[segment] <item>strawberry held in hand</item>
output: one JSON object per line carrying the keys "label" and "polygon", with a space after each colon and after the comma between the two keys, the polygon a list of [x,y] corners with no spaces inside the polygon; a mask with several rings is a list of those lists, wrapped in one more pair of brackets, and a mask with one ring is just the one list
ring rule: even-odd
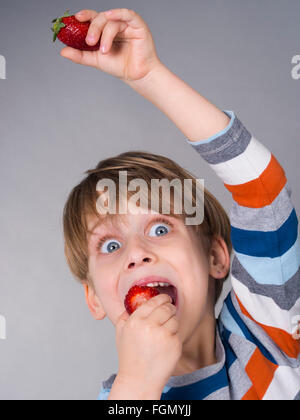
{"label": "strawberry held in hand", "polygon": [[81,22],[76,19],[75,15],[70,15],[68,9],[63,16],[55,19],[52,21],[53,25],[51,29],[52,29],[53,33],[53,43],[57,38],[66,45],[73,48],[83,51],[94,51],[99,50],[101,38],[97,44],[92,46],[88,45],[85,41],[88,31],[91,22]]}

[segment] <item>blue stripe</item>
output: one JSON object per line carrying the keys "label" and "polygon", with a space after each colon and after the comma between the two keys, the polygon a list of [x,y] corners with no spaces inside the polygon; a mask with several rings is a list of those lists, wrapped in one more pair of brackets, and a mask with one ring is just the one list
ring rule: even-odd
{"label": "blue stripe", "polygon": [[224,327],[229,331],[235,334],[244,338],[246,338],[245,337],[243,333],[231,315],[227,307],[225,302],[224,301],[223,305],[219,318]]}
{"label": "blue stripe", "polygon": [[98,400],[107,400],[109,396],[111,389],[103,388],[101,388],[101,390],[97,399]]}
{"label": "blue stripe", "polygon": [[212,393],[222,388],[229,386],[229,383],[225,365],[220,371],[213,375],[209,377],[192,384],[180,387],[172,387],[168,392],[161,394],[161,400],[202,400],[208,396]]}
{"label": "blue stripe", "polygon": [[223,326],[222,334],[221,334],[223,346],[224,346],[226,357],[225,361],[227,369],[227,372],[231,366],[235,361],[237,358],[237,357],[233,351],[229,343],[229,338],[231,334],[232,333]]}
{"label": "blue stripe", "polygon": [[191,145],[195,146],[200,144],[209,143],[217,138],[218,138],[223,135],[231,128],[235,118],[235,115],[233,111],[227,110],[223,110],[223,111],[227,116],[231,118],[231,120],[227,127],[221,131],[205,140],[201,140],[197,142],[193,142],[187,139],[187,143],[191,144]]}
{"label": "blue stripe", "polygon": [[270,353],[257,339],[251,332],[242,319],[234,307],[233,303],[231,299],[230,292],[225,300],[228,309],[234,319],[235,320],[247,339],[257,346],[263,355],[271,362],[277,365],[277,363],[273,357]]}
{"label": "blue stripe", "polygon": [[294,245],[281,257],[270,259],[272,258],[252,257],[247,255],[236,253],[236,256],[243,267],[258,284],[277,285],[283,285],[297,273],[300,265],[300,243],[298,238]]}
{"label": "blue stripe", "polygon": [[289,217],[283,225],[276,231],[271,231],[267,232],[244,230],[231,226],[231,239],[235,250],[239,253],[257,257],[264,257],[273,258],[280,257],[290,249],[296,241],[297,237],[298,221],[295,210],[293,209]]}

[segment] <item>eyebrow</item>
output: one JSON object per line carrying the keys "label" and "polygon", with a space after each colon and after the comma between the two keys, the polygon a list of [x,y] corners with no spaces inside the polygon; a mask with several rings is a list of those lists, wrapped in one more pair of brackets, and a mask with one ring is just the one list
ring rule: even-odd
{"label": "eyebrow", "polygon": [[[98,221],[92,228],[92,230],[87,230],[87,232],[91,234],[95,234],[94,231],[95,231],[97,227],[102,225],[107,228],[109,228],[108,223],[112,223],[110,224],[114,226],[116,218],[114,221],[113,217],[107,216],[103,219]],[[157,217],[163,217],[170,218],[174,220],[180,220],[180,219],[179,215],[156,213],[150,214],[152,213],[148,214],[149,218],[149,219]],[[117,224],[120,223],[122,223],[122,220],[121,221],[119,217],[118,220]],[[126,224],[126,222],[124,223],[125,219],[123,221],[124,224]],[[120,215],[123,216],[125,215]]]}
{"label": "eyebrow", "polygon": [[93,229],[87,229],[87,232],[91,234],[92,234],[98,226],[103,224],[104,223],[106,222],[101,220],[97,222],[92,228]]}
{"label": "eyebrow", "polygon": [[104,227],[108,227],[108,223],[107,223],[106,219],[98,221],[98,222],[94,225],[90,231],[88,228],[87,232],[90,234],[94,234],[95,231],[98,227],[103,225]]}
{"label": "eyebrow", "polygon": [[[88,233],[93,234],[97,227],[102,226],[102,225],[107,228],[111,227],[112,226],[114,227],[119,224],[122,223],[126,224],[125,218],[124,220],[120,220],[120,216],[124,216],[122,215],[108,215],[102,218],[103,219],[98,220],[92,228],[91,230],[87,230]],[[118,219],[115,219],[117,218],[112,216],[118,216]]]}

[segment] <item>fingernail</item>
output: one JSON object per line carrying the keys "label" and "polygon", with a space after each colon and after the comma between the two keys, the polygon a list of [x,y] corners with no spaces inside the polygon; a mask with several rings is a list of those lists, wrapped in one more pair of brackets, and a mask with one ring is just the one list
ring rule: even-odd
{"label": "fingernail", "polygon": [[94,41],[94,35],[90,34],[92,35],[88,35],[87,40],[87,41],[91,42]]}
{"label": "fingernail", "polygon": [[105,53],[107,49],[106,45],[102,45],[101,48],[101,52],[104,53]]}
{"label": "fingernail", "polygon": [[113,13],[113,11],[111,10],[109,10],[105,12],[108,16],[109,15]]}

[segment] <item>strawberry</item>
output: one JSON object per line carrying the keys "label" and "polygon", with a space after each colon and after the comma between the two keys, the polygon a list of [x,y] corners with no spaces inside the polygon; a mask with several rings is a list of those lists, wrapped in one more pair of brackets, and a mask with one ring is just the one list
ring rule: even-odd
{"label": "strawberry", "polygon": [[63,16],[55,19],[52,21],[53,25],[51,29],[53,32],[53,43],[57,38],[66,45],[73,48],[84,51],[92,51],[99,50],[100,46],[100,39],[97,44],[93,46],[89,46],[85,41],[90,24],[90,22],[80,22],[76,19],[75,15],[70,15],[68,9]]}
{"label": "strawberry", "polygon": [[160,293],[156,288],[152,287],[134,285],[136,286],[131,287],[126,296],[124,301],[124,305],[129,315],[145,302]]}

